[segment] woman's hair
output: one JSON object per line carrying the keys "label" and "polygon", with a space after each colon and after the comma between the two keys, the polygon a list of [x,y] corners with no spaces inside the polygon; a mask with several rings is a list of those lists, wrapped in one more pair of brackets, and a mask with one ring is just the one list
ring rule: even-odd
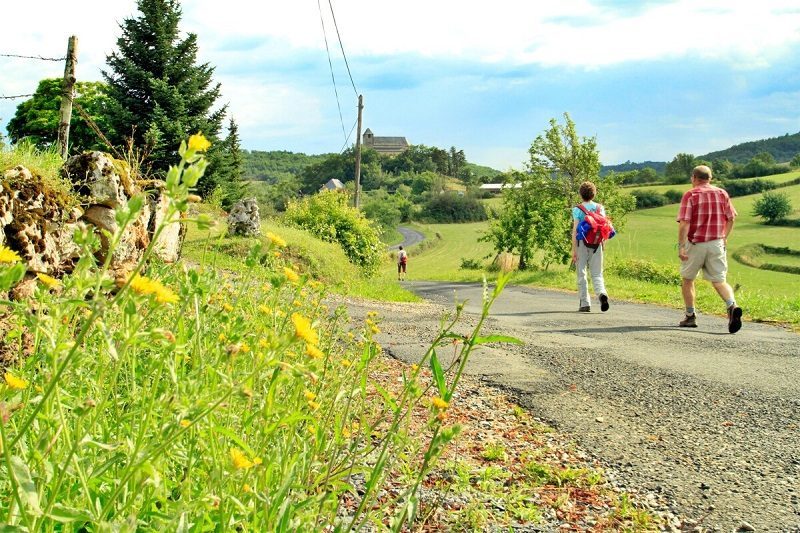
{"label": "woman's hair", "polygon": [[586,181],[581,184],[579,189],[579,193],[583,201],[590,201],[595,197],[596,193],[596,186],[591,181]]}

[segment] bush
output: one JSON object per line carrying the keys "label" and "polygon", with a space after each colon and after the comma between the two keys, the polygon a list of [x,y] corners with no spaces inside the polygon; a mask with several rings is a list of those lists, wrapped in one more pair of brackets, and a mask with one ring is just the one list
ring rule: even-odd
{"label": "bush", "polygon": [[777,186],[774,182],[760,179],[754,179],[756,180],[740,181],[726,181],[720,185],[727,191],[730,197],[746,196],[747,195],[756,194],[777,188]]}
{"label": "bush", "polygon": [[360,267],[366,275],[373,275],[378,269],[382,256],[379,230],[359,211],[349,206],[350,196],[340,192],[322,192],[312,196],[289,202],[284,219],[286,223],[305,229],[325,241],[338,243],[352,263]]}
{"label": "bush", "polygon": [[432,196],[425,205],[424,204],[420,213],[420,217],[428,222],[445,223],[451,223],[481,221],[488,219],[485,206],[472,196],[462,195],[450,192]]}
{"label": "bush", "polygon": [[467,270],[480,270],[483,268],[480,262],[475,259],[461,258],[460,269]]}
{"label": "bush", "polygon": [[792,211],[791,201],[786,193],[770,192],[766,192],[753,204],[753,214],[764,218],[767,224],[771,224],[775,222],[786,218]]}
{"label": "bush", "polygon": [[636,190],[631,193],[636,199],[636,208],[639,209],[658,207],[665,205],[670,202],[665,195],[652,191],[640,190]]}
{"label": "bush", "polygon": [[673,286],[679,286],[682,282],[680,275],[676,268],[669,266],[656,264],[648,261],[631,259],[632,260],[622,260],[611,264],[608,271],[623,277],[647,282],[663,284]]}
{"label": "bush", "polygon": [[664,197],[668,200],[668,203],[680,203],[682,199],[684,193],[682,191],[674,189],[670,189],[663,193]]}

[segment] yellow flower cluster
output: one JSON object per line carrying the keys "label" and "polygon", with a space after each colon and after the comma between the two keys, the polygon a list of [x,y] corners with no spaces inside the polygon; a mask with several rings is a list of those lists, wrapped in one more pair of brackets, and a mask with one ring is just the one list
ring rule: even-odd
{"label": "yellow flower cluster", "polygon": [[173,291],[166,287],[157,280],[152,279],[136,274],[132,279],[130,285],[131,289],[135,292],[142,295],[155,295],[157,303],[168,304],[176,303],[180,300]]}
{"label": "yellow flower cluster", "polygon": [[443,410],[448,408],[449,407],[449,403],[440,397],[434,397],[432,400],[432,404],[438,409]]}
{"label": "yellow flower cluster", "polygon": [[287,246],[287,242],[277,235],[271,232],[266,232],[266,236],[271,242],[273,245],[282,248]]}
{"label": "yellow flower cluster", "polygon": [[6,263],[10,264],[15,263],[21,261],[21,258],[16,252],[5,246],[0,246],[0,263]]}
{"label": "yellow flower cluster", "polygon": [[41,273],[37,273],[37,277],[39,280],[41,282],[50,289],[55,289],[61,286],[63,284],[59,280],[50,276],[46,274]]}
{"label": "yellow flower cluster", "polygon": [[365,322],[369,328],[372,333],[372,334],[376,334],[380,333],[380,329],[378,328],[376,323],[370,318],[367,318]]}
{"label": "yellow flower cluster", "polygon": [[284,272],[285,276],[290,282],[295,283],[300,280],[299,279],[299,275],[292,269],[288,267],[284,267]]}
{"label": "yellow flower cluster", "polygon": [[237,448],[230,448],[230,455],[232,463],[235,469],[247,469],[253,467],[256,463],[247,458],[247,457],[242,451]]}
{"label": "yellow flower cluster", "polygon": [[10,388],[20,390],[24,389],[28,386],[28,382],[20,378],[15,376],[7,371],[4,375],[4,379],[6,383]]}
{"label": "yellow flower cluster", "polygon": [[320,349],[315,346],[311,344],[307,343],[305,353],[313,359],[319,359],[324,358],[324,353]]}
{"label": "yellow flower cluster", "polygon": [[319,337],[312,327],[310,320],[299,313],[293,313],[291,316],[291,320],[295,327],[295,336],[303,340],[312,345],[317,345],[319,342]]}
{"label": "yellow flower cluster", "polygon": [[202,132],[197,134],[190,136],[188,143],[188,149],[196,151],[205,151],[210,148],[211,144],[204,136]]}

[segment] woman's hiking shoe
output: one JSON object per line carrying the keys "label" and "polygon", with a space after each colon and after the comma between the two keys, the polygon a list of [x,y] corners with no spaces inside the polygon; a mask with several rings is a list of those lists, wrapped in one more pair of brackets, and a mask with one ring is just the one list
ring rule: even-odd
{"label": "woman's hiking shoe", "polygon": [[591,307],[589,306],[581,306],[583,307],[579,307],[578,312],[585,312],[587,313],[591,311]]}
{"label": "woman's hiking shoe", "polygon": [[610,307],[607,295],[603,294],[599,295],[599,299],[601,303],[601,311],[604,312],[608,311],[609,307]]}
{"label": "woman's hiking shoe", "polygon": [[729,333],[733,334],[737,332],[741,329],[742,325],[741,316],[742,318],[742,309],[734,304],[729,307],[727,311],[729,320],[728,327]]}
{"label": "woman's hiking shoe", "polygon": [[689,327],[696,328],[697,326],[696,318],[696,314],[691,314],[693,315],[686,315],[684,319],[679,324],[680,327]]}

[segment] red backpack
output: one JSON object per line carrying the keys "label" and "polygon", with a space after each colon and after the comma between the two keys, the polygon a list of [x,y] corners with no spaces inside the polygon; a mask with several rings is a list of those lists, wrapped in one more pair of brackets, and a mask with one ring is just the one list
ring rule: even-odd
{"label": "red backpack", "polygon": [[577,239],[584,241],[587,247],[596,249],[605,241],[613,237],[616,233],[610,219],[599,212],[602,205],[598,204],[598,209],[593,212],[585,208],[582,203],[576,206],[585,214],[585,219],[578,224],[577,235]]}

